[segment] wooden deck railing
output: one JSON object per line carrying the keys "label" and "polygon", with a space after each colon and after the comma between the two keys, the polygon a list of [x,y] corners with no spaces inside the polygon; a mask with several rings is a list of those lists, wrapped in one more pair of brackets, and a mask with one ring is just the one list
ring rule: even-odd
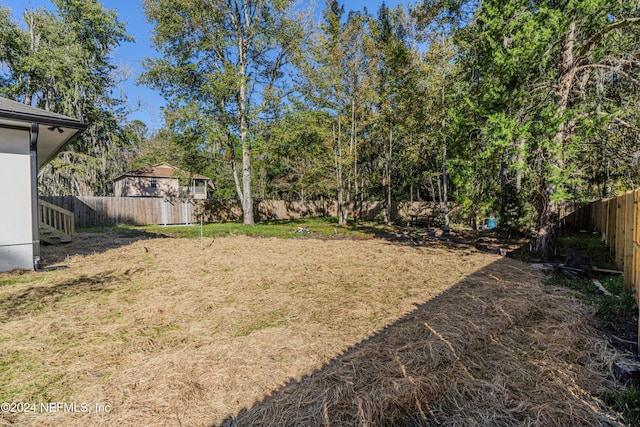
{"label": "wooden deck railing", "polygon": [[74,214],[67,210],[42,200],[38,200],[38,218],[40,229],[55,230],[61,240],[73,240],[75,237],[75,233]]}
{"label": "wooden deck railing", "polygon": [[196,199],[206,199],[206,187],[202,186],[179,186],[179,193],[187,197],[192,197]]}

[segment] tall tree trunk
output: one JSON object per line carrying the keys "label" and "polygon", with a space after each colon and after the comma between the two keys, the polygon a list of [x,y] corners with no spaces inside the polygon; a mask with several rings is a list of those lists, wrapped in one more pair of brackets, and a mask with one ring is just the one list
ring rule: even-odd
{"label": "tall tree trunk", "polygon": [[[232,141],[231,134],[228,130],[226,136],[226,144],[227,148],[231,154],[231,167],[237,194],[242,206],[242,200],[244,199],[236,164],[235,147]],[[222,98],[218,101],[221,103],[221,111],[225,111],[225,105],[226,103],[224,98]]]}
{"label": "tall tree trunk", "polygon": [[357,150],[357,139],[356,126],[355,103],[355,97],[353,97],[351,104],[352,113],[351,140],[350,148],[352,152],[353,158],[353,172],[354,194],[353,200],[357,202],[358,196],[358,170],[357,165],[358,161]]}
{"label": "tall tree trunk", "polygon": [[232,152],[231,163],[232,172],[239,200],[242,201],[243,199],[243,194],[241,184],[239,179],[236,165],[235,154],[233,153]]}
{"label": "tall tree trunk", "polygon": [[[29,25],[30,47],[30,51],[34,53],[38,50],[38,39],[35,33],[35,25],[34,18],[33,14],[29,14]],[[30,70],[27,75],[27,79],[23,101],[24,104],[30,106],[32,104],[33,90],[32,86],[33,74],[33,70]]]}
{"label": "tall tree trunk", "polygon": [[338,127],[337,133],[336,135],[334,126],[334,137],[337,143],[337,152],[336,156],[337,170],[337,195],[338,225],[347,225],[344,204],[344,185],[343,181],[342,164],[342,152],[341,129],[341,120],[339,115],[338,117]]}
{"label": "tall tree trunk", "polygon": [[520,137],[517,142],[516,148],[517,152],[515,160],[517,164],[516,175],[516,189],[519,193],[522,189],[523,171],[523,165],[525,161],[523,152],[526,144],[526,140],[524,137]]}
{"label": "tall tree trunk", "polygon": [[243,213],[243,225],[254,225],[253,204],[251,189],[251,155],[248,124],[247,99],[247,91],[246,82],[244,78],[246,74],[246,56],[244,35],[241,30],[238,30],[238,48],[240,67],[239,73],[242,78],[240,83],[237,102],[239,123],[240,139],[242,150],[242,194],[240,194]]}
{"label": "tall tree trunk", "polygon": [[392,213],[392,186],[391,167],[393,144],[393,130],[390,130],[389,135],[389,146],[387,156],[386,168],[387,182],[387,211],[386,220],[387,224],[391,224],[393,222]]}
{"label": "tall tree trunk", "polygon": [[243,224],[248,225],[254,225],[253,204],[253,200],[251,192],[251,165],[250,148],[248,143],[244,141],[242,148],[243,171],[242,176],[243,192],[242,196],[243,220]]}
{"label": "tall tree trunk", "polygon": [[[434,175],[432,174],[429,175],[429,179],[431,190],[432,200],[441,204],[443,199],[442,194],[442,183],[437,172],[435,174],[435,179],[437,186],[437,192],[436,190],[436,186],[434,186]],[[437,166],[433,164],[433,169],[437,171]]]}
{"label": "tall tree trunk", "polygon": [[559,208],[557,202],[552,197],[556,191],[553,185],[546,185],[541,192],[537,202],[538,214],[538,218],[536,224],[536,237],[534,243],[533,252],[534,256],[544,261],[552,259],[555,254],[556,245],[559,227]]}
{"label": "tall tree trunk", "polygon": [[[543,177],[537,206],[538,214],[536,225],[536,233],[532,250],[534,256],[544,261],[551,259],[555,254],[559,225],[559,206],[555,196],[557,191],[557,183],[558,177],[564,169],[564,144],[566,140],[571,138],[572,128],[572,122],[561,120],[554,137],[548,163],[549,169]],[[576,23],[572,21],[564,41],[562,56],[561,72],[557,84],[556,93],[558,100],[556,114],[560,119],[564,115],[569,105],[569,95],[575,79],[575,63],[574,54]]]}
{"label": "tall tree trunk", "polygon": [[[443,231],[445,235],[449,235],[450,225],[448,195],[448,180],[447,157],[446,125],[446,111],[445,107],[446,103],[445,82],[446,76],[446,68],[445,57],[443,53],[442,60],[442,76],[441,97],[443,113],[442,122],[443,152],[442,160],[443,158],[442,200],[443,206],[444,220]],[[442,27],[442,50],[444,53],[446,46],[445,31]]]}
{"label": "tall tree trunk", "polygon": [[443,231],[445,235],[449,233],[450,229],[449,205],[448,200],[448,180],[447,157],[447,151],[446,140],[443,149],[443,168],[442,199],[442,203],[444,215],[444,220]]}

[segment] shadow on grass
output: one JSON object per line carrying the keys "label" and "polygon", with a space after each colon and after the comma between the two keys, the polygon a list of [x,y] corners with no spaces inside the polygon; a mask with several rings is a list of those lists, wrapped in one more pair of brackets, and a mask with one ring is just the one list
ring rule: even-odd
{"label": "shadow on grass", "polygon": [[484,230],[476,231],[468,230],[460,231],[452,229],[448,235],[443,235],[441,230],[424,227],[405,227],[394,225],[388,225],[367,223],[353,224],[352,229],[389,242],[415,247],[441,247],[454,250],[465,250],[474,249],[484,252],[502,255],[521,260],[528,260],[529,256],[527,244],[528,239],[521,235],[514,235],[496,230]]}
{"label": "shadow on grass", "polygon": [[[200,236],[200,227],[196,224],[187,226],[111,226],[89,227],[80,228],[73,242],[59,245],[41,245],[41,251],[42,265],[46,267],[54,264],[63,263],[67,257],[76,256],[85,256],[103,252],[125,246],[140,240],[160,238],[196,238]],[[274,234],[257,232],[255,227],[247,226],[237,223],[214,223],[206,224],[204,237],[208,239],[238,235],[248,235],[254,237],[287,237],[332,239],[353,239],[354,236],[341,234],[333,235],[333,227],[337,225],[337,219],[328,218],[318,219],[295,219],[261,222],[255,225],[263,228],[273,226]],[[320,232],[302,233],[296,233],[297,228],[308,227],[312,229],[320,229]]]}
{"label": "shadow on grass", "polygon": [[112,249],[123,247],[140,240],[145,240],[159,238],[166,238],[170,236],[159,233],[149,233],[142,229],[123,227],[107,227],[99,228],[85,229],[77,233],[74,241],[70,243],[55,245],[41,245],[41,255],[43,267],[64,262],[67,257],[76,256],[85,256],[98,253],[102,253]]}
{"label": "shadow on grass", "polygon": [[606,343],[590,323],[590,311],[563,289],[542,285],[543,278],[524,264],[507,258],[502,258],[462,280],[441,295],[419,306],[412,312],[336,357],[311,374],[289,382],[249,407],[241,410],[215,426],[437,426],[442,424],[458,426],[529,425],[582,426],[621,425],[615,413],[604,406],[597,395],[610,385],[602,371],[596,371],[593,366],[606,369],[611,354],[606,350]]}
{"label": "shadow on grass", "polygon": [[81,276],[72,280],[59,283],[53,286],[32,286],[21,292],[14,294],[3,300],[0,300],[0,321],[4,321],[25,315],[35,311],[39,311],[51,308],[58,302],[66,298],[77,296],[85,296],[90,297],[91,294],[109,292],[109,285],[113,283],[121,283],[123,278],[131,275],[141,270],[139,269],[130,269],[121,274],[116,274],[112,271],[107,273],[94,276]]}
{"label": "shadow on grass", "polygon": [[[335,217],[308,219],[295,219],[260,222],[254,227],[233,223],[217,223],[207,224],[204,229],[204,238],[207,239],[237,235],[246,235],[257,238],[265,237],[331,240],[363,240],[377,238],[391,243],[415,247],[436,247],[461,250],[475,249],[485,252],[511,256],[517,259],[524,259],[529,256],[524,249],[525,239],[506,235],[495,231],[460,231],[452,230],[448,236],[443,236],[432,229],[421,227],[404,227],[396,225],[387,225],[371,221],[351,221],[345,226],[340,227]],[[156,238],[198,238],[201,232],[198,225],[191,226],[141,227],[130,226],[94,227],[81,229],[73,243],[61,245],[43,245],[41,249],[42,261],[44,266],[61,263],[69,256],[84,256],[102,252],[128,245],[137,241]]]}

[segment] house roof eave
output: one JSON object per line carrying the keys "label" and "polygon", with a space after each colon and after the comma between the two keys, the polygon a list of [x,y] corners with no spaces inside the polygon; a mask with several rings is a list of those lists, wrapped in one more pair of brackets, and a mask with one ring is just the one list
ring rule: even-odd
{"label": "house roof eave", "polygon": [[73,118],[60,114],[54,113],[34,107],[15,101],[6,98],[0,97],[0,117],[21,122],[34,122],[45,125],[56,126],[81,130],[85,130],[88,125],[81,120]]}
{"label": "house roof eave", "polygon": [[89,125],[80,120],[40,109],[5,98],[0,97],[0,127],[5,127],[30,131],[32,123],[38,124],[38,168],[42,167],[56,155],[68,144],[76,140]]}

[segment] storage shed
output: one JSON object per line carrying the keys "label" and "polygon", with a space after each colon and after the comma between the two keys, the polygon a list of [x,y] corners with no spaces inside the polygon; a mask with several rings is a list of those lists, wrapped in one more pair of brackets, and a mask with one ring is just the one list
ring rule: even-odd
{"label": "storage shed", "polygon": [[198,174],[193,174],[168,164],[158,164],[151,167],[128,172],[119,176],[114,179],[114,193],[116,197],[160,197],[171,198],[178,197],[198,199],[207,199],[207,185],[212,189],[216,189],[209,177]]}
{"label": "storage shed", "polygon": [[38,221],[38,191],[37,180],[38,170],[56,155],[64,146],[78,137],[87,125],[79,120],[62,115],[53,113],[0,97],[0,271],[19,269],[31,270],[40,268],[40,243]]}

